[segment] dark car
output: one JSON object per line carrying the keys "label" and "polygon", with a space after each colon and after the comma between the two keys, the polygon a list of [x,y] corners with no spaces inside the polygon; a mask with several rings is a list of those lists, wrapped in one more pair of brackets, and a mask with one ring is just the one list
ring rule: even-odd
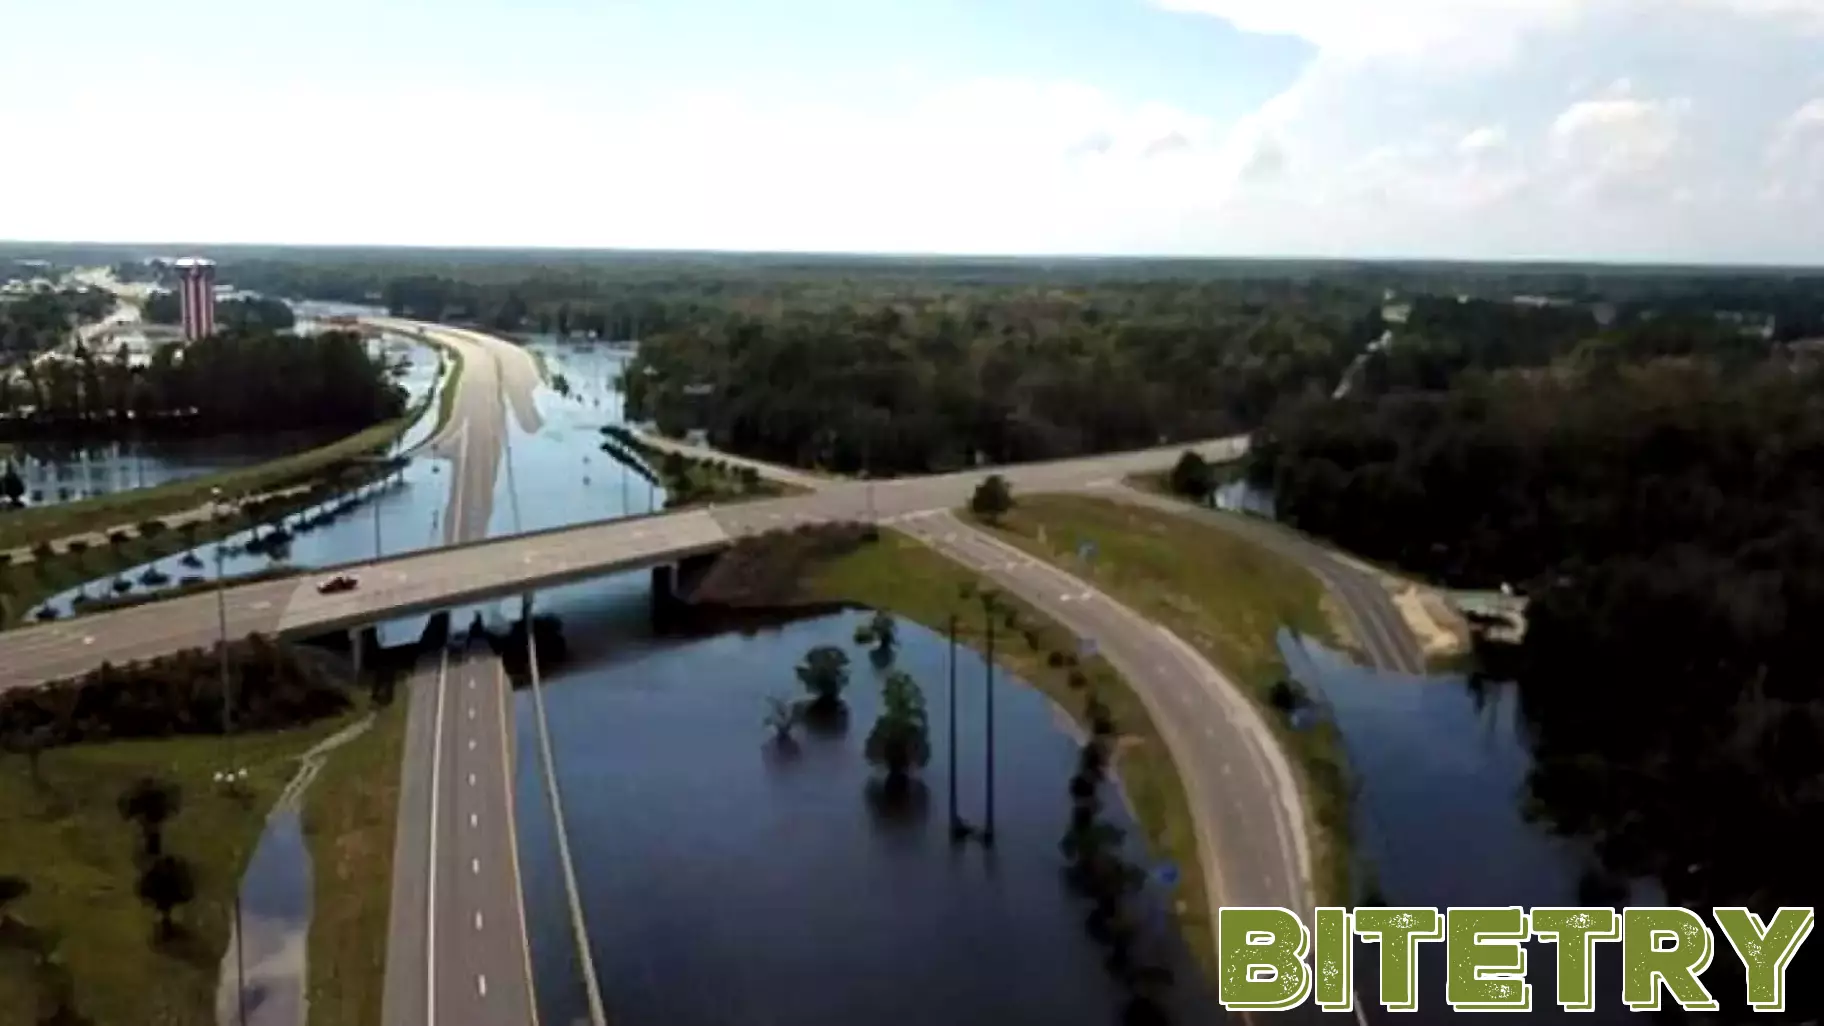
{"label": "dark car", "polygon": [[355,590],[358,585],[357,579],[349,574],[338,575],[320,583],[317,589],[320,594],[335,594]]}

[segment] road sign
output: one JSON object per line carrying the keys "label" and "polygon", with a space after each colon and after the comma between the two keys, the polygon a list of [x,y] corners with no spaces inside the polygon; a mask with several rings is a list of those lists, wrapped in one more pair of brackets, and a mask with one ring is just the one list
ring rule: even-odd
{"label": "road sign", "polygon": [[1179,879],[1179,870],[1174,864],[1166,863],[1156,868],[1155,875],[1158,881],[1167,888],[1176,886]]}

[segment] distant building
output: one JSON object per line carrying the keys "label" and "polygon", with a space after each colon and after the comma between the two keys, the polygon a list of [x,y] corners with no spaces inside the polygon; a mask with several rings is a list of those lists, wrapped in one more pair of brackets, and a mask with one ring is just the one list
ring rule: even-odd
{"label": "distant building", "polygon": [[179,289],[181,320],[184,338],[188,341],[196,341],[213,333],[215,329],[215,264],[211,261],[199,258],[183,258],[173,262],[180,276]]}

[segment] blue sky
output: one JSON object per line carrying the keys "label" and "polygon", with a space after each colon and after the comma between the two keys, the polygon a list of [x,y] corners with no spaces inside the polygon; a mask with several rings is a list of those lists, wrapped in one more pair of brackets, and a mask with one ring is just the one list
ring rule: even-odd
{"label": "blue sky", "polygon": [[0,137],[15,143],[0,166],[0,238],[154,241],[600,246],[929,252],[1416,256],[1824,262],[1824,0],[823,0],[598,0],[594,3],[364,0],[288,3],[193,0],[5,0],[0,9]]}

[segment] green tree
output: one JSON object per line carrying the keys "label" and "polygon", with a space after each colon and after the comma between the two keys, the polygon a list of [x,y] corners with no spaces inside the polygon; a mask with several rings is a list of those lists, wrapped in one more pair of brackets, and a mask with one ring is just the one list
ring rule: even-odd
{"label": "green tree", "polygon": [[970,510],[988,523],[997,523],[999,519],[1013,508],[1014,502],[1010,486],[1001,475],[993,474],[984,479],[976,488],[970,500]]}
{"label": "green tree", "polygon": [[879,667],[890,664],[896,651],[898,641],[896,622],[892,614],[877,609],[868,622],[857,626],[853,636],[857,644],[872,646],[871,658]]}
{"label": "green tree", "polygon": [[26,485],[17,472],[10,458],[6,463],[4,473],[0,475],[0,499],[12,506],[17,507],[23,504],[23,498],[26,492]]}
{"label": "green tree", "polygon": [[141,901],[156,911],[159,917],[156,937],[164,941],[172,938],[177,932],[172,913],[195,898],[196,884],[192,868],[187,861],[175,855],[163,854],[151,859],[146,865],[139,878],[136,891]]}
{"label": "green tree", "polygon": [[905,671],[892,671],[883,683],[883,708],[866,741],[866,756],[871,763],[886,772],[885,787],[888,794],[902,795],[909,786],[912,772],[925,766],[930,756],[927,716],[922,692],[914,679]]}
{"label": "green tree", "polygon": [[1206,501],[1216,485],[1216,475],[1213,467],[1198,452],[1187,450],[1181,456],[1170,472],[1169,487],[1174,494],[1201,502]]}
{"label": "green tree", "polygon": [[162,831],[164,824],[181,810],[181,791],[175,784],[147,776],[137,780],[117,799],[120,816],[138,826],[142,837],[142,850],[145,855],[155,857],[162,854]]}
{"label": "green tree", "polygon": [[849,658],[839,647],[825,645],[814,647],[808,651],[803,662],[796,669],[796,675],[803,686],[812,696],[812,704],[818,711],[830,711],[842,704],[842,693],[848,683]]}
{"label": "green tree", "polygon": [[0,924],[4,924],[9,918],[10,906],[30,893],[31,887],[29,882],[22,877],[9,875],[0,875]]}

